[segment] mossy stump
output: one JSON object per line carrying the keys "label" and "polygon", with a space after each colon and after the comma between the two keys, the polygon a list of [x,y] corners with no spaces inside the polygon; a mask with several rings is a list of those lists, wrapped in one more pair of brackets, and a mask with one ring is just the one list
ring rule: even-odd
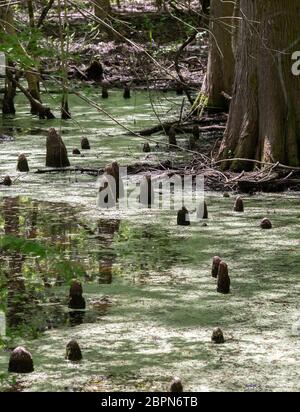
{"label": "mossy stump", "polygon": [[69,161],[66,147],[62,139],[59,135],[54,128],[49,128],[46,144],[46,167],[60,168],[71,166]]}

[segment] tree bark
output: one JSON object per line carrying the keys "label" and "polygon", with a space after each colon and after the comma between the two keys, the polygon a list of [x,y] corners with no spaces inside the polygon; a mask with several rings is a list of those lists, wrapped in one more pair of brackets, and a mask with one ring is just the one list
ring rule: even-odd
{"label": "tree bark", "polygon": [[[41,103],[42,103],[40,95],[40,87],[39,83],[40,77],[39,73],[37,73],[33,71],[28,71],[24,73],[27,81],[28,86],[28,90],[32,97],[37,101]],[[33,114],[38,115],[39,113],[37,109],[36,105],[31,102],[31,114]]]}
{"label": "tree bark", "polygon": [[202,88],[202,92],[208,97],[208,107],[223,108],[228,110],[228,100],[224,95],[231,95],[234,76],[234,58],[232,48],[232,19],[234,7],[234,3],[230,1],[226,2],[222,0],[212,0],[210,7],[210,46],[207,71]]}
{"label": "tree bark", "polygon": [[[2,43],[2,36],[14,35],[15,33],[12,10],[10,5],[8,1],[1,5],[0,10],[0,43]],[[14,98],[16,93],[16,89],[14,85],[8,76],[9,68],[6,69],[7,76],[5,82],[5,87],[3,104],[2,109],[3,114],[15,114]],[[6,59],[6,66],[11,66],[13,62],[11,62]]]}
{"label": "tree bark", "polygon": [[[298,0],[288,0],[284,2],[280,0],[240,0],[241,14],[242,18],[238,36],[235,77],[233,94],[227,126],[219,153],[219,158],[223,159],[232,158],[246,158],[259,160],[265,162],[278,162],[292,166],[299,166],[300,162],[300,77],[293,75],[291,57],[294,51],[300,50],[299,26],[300,4]],[[223,164],[225,168],[230,168],[235,171],[248,170],[253,167],[253,163],[241,161],[228,161]]]}

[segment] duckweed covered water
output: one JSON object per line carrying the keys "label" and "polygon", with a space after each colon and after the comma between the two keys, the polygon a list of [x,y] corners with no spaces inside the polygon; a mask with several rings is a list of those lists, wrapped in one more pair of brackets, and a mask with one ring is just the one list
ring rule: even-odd
{"label": "duckweed covered water", "polygon": [[[189,227],[176,226],[176,211],[100,211],[95,206],[95,178],[81,175],[35,175],[31,173],[20,177],[13,187],[1,190],[0,211],[0,286],[1,310],[5,313],[7,334],[2,340],[0,356],[1,390],[11,385],[16,389],[30,391],[166,390],[173,375],[181,376],[186,391],[260,391],[299,390],[299,337],[300,333],[299,278],[300,257],[299,250],[300,211],[298,194],[245,196],[245,213],[233,213],[234,195],[227,199],[216,193],[206,193],[209,212],[207,226],[195,222]],[[143,159],[138,139],[120,135],[122,131],[109,122],[105,125],[94,111],[79,104],[75,98],[72,111],[90,139],[93,149],[82,158],[71,158],[72,163],[102,166],[115,157],[124,164]],[[28,120],[24,103],[20,98],[18,111],[20,125],[16,142],[1,144],[1,173],[15,173],[15,159],[20,152],[27,152],[31,168],[43,167],[45,132],[51,122],[42,123],[36,119]],[[128,125],[136,118],[136,127],[152,124],[155,120],[150,117],[151,108],[147,94],[139,93],[139,105],[120,101],[117,96],[106,104]],[[35,372],[28,375],[6,375],[10,348],[24,344],[33,353]],[[211,259],[217,253],[230,265],[231,293],[224,296],[216,292],[216,281],[211,276]],[[86,312],[70,311],[67,306],[69,284],[74,277],[82,281],[87,305]],[[82,348],[83,360],[79,363],[70,363],[64,359],[66,345],[71,338],[77,339]],[[69,150],[79,143],[81,134],[74,124],[63,123],[63,136]],[[222,345],[211,344],[211,332],[216,325],[222,327],[226,342]],[[272,230],[260,230],[259,223],[263,217],[269,217],[274,225]],[[163,111],[179,100],[167,97]],[[26,133],[24,124],[31,123]]]}

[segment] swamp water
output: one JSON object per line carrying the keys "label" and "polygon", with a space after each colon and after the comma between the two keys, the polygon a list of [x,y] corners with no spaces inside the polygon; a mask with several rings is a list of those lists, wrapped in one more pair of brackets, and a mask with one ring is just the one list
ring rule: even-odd
{"label": "swamp water", "polygon": [[[300,207],[298,194],[245,196],[245,214],[232,212],[234,197],[224,198],[220,194],[206,193],[209,216],[206,227],[194,222],[190,227],[177,227],[175,211],[102,211],[96,208],[96,178],[87,175],[30,173],[21,175],[11,188],[0,188],[0,320],[3,334],[3,314],[5,314],[6,334],[0,342],[0,384],[3,391],[10,383],[15,390],[70,391],[140,390],[161,391],[167,389],[173,375],[181,376],[186,391],[199,390],[218,391],[222,390],[255,391],[299,390],[300,338],[299,278],[300,256]],[[147,158],[141,151],[142,140],[124,135],[119,127],[72,96],[71,104],[74,121],[61,123],[57,120],[44,122],[30,117],[24,100],[18,96],[17,115],[13,122],[6,118],[3,132],[7,133],[13,123],[16,141],[0,145],[0,176],[8,173],[16,177],[15,167],[18,154],[26,153],[31,170],[44,166],[46,129],[51,126],[62,127],[62,135],[69,151],[78,146],[83,135],[90,139],[92,150],[83,152],[84,157],[70,156],[71,164],[102,167],[113,159],[125,165]],[[141,92],[129,101],[123,101],[116,90],[105,104],[107,110],[130,128],[139,128],[156,124],[148,94]],[[28,375],[6,375],[10,347],[25,345],[33,355],[35,371]],[[231,280],[231,294],[223,295],[216,292],[216,281],[211,276],[211,259],[217,253],[228,263]],[[69,284],[74,277],[82,281],[87,307],[85,312],[71,311],[67,307]],[[71,338],[77,339],[83,352],[83,360],[79,363],[70,363],[64,359],[66,345]],[[166,114],[173,105],[180,105],[180,99],[163,94],[159,111]],[[215,326],[221,326],[225,336],[225,344],[219,345],[211,344],[211,333]],[[260,219],[267,216],[272,220],[273,229],[264,231],[259,228]],[[163,154],[156,152],[147,159],[157,161],[163,159]]]}

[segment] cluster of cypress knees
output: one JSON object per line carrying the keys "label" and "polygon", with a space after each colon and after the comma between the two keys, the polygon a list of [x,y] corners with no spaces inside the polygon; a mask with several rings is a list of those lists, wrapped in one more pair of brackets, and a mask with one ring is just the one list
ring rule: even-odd
{"label": "cluster of cypress knees", "polygon": [[[70,166],[65,145],[55,129],[51,128],[48,133],[47,142],[46,166],[51,167],[66,167]],[[33,372],[34,368],[32,356],[30,352],[23,347],[19,346],[14,349],[11,354],[8,368],[9,372],[20,373],[28,373]],[[217,278],[217,291],[221,293],[226,294],[230,292],[230,279],[228,273],[228,265],[218,256],[214,256],[212,264],[212,277]],[[79,309],[84,310],[86,306],[81,283],[74,280],[70,288],[68,307],[71,309]],[[76,340],[72,339],[66,346],[66,353],[65,357],[70,361],[80,361],[82,358],[82,353],[79,345]],[[177,225],[190,226],[189,213],[184,206],[178,211],[177,218]],[[146,204],[153,200],[153,190],[150,176],[146,176],[144,180],[145,187],[144,188],[145,194],[144,199]],[[18,159],[17,170],[21,172],[28,172],[29,168],[26,156],[22,153]],[[106,173],[118,179],[119,177],[119,167],[117,162],[113,162],[105,168]],[[218,344],[224,343],[224,336],[221,329],[218,327],[213,330],[211,341]],[[180,378],[174,377],[170,385],[170,392],[183,392],[183,386]],[[197,210],[197,218],[208,219],[208,210],[206,202],[204,200],[202,207]],[[239,212],[244,212],[244,201],[239,195],[235,200],[234,211]],[[261,229],[272,229],[272,224],[269,219],[265,218],[260,223]],[[90,145],[87,138],[83,138],[81,142],[81,147],[84,151],[90,149]],[[174,131],[171,127],[169,134],[170,144],[174,144]],[[9,176],[6,176],[2,184],[9,186],[13,183]],[[149,144],[145,143],[143,150],[146,152],[150,150]],[[80,154],[79,149],[74,149],[72,154]],[[198,133],[195,128],[194,135]],[[120,187],[117,180],[117,188]],[[118,198],[121,193],[117,193]]]}
{"label": "cluster of cypress knees", "polygon": [[[217,278],[217,292],[227,294],[230,292],[230,278],[228,274],[228,265],[218,256],[214,256],[212,266],[212,277]],[[189,212],[184,205],[178,212],[177,217],[177,224],[179,225],[186,226],[190,225]],[[208,219],[208,210],[207,205],[204,200],[201,208],[200,206],[197,211],[197,217],[201,219]],[[235,201],[233,210],[236,212],[244,212],[244,202],[241,196],[238,196]],[[263,218],[260,224],[261,229],[271,229],[272,225],[271,221],[267,218]]]}
{"label": "cluster of cypress knees", "polygon": [[[12,373],[30,373],[34,371],[34,366],[32,354],[25,348],[21,346],[17,346],[12,352],[9,360],[8,371]],[[85,310],[86,304],[83,294],[83,289],[81,284],[78,280],[73,280],[69,292],[68,306],[70,309]],[[72,362],[79,362],[83,358],[81,349],[78,343],[74,338],[68,342],[66,346],[65,359]],[[170,392],[183,392],[183,385],[181,379],[175,376],[170,383]],[[211,339],[213,343],[224,343],[224,338],[222,330],[218,327],[213,330]]]}

